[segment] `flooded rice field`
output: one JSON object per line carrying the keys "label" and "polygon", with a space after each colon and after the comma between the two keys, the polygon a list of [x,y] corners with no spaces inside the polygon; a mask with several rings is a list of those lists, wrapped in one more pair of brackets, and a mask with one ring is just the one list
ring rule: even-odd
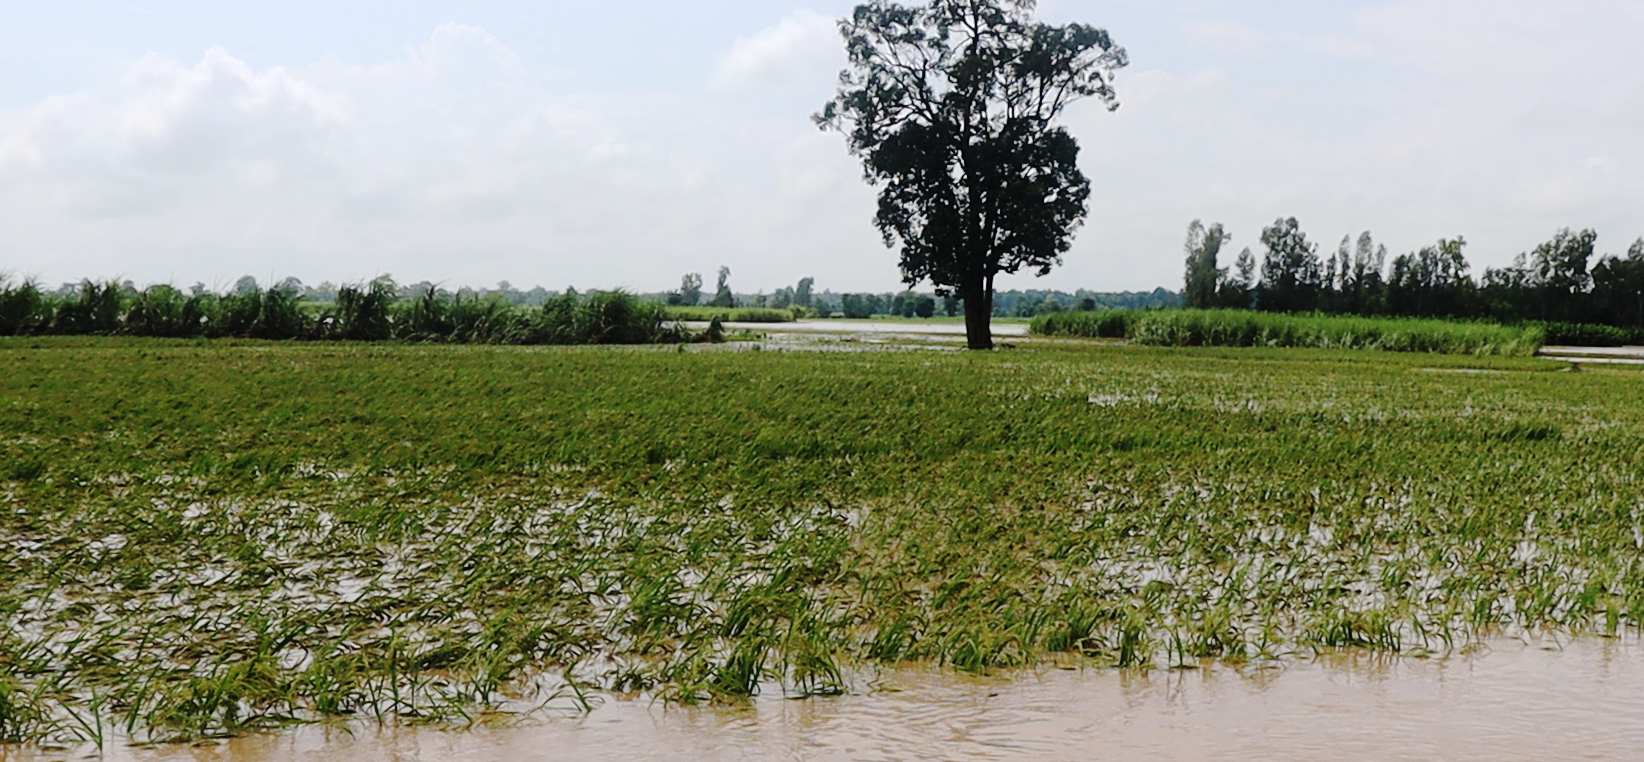
{"label": "flooded rice field", "polygon": [[[540,716],[510,726],[467,729],[315,726],[199,744],[105,750],[104,759],[138,762],[254,762],[282,760],[397,762],[404,760],[653,759],[708,760],[1173,760],[1383,760],[1636,759],[1644,749],[1644,648],[1637,640],[1586,638],[1568,642],[1499,640],[1472,654],[1423,659],[1351,651],[1288,661],[1273,667],[1215,665],[1186,670],[1138,671],[1047,668],[979,679],[921,667],[896,670],[862,682],[851,696],[804,700],[762,698],[741,707],[691,707],[607,698],[586,716]],[[0,753],[9,762],[84,758],[95,748]]]}

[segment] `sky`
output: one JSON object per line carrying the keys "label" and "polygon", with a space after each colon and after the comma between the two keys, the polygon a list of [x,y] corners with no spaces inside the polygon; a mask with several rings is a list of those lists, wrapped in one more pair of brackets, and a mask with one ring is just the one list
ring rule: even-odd
{"label": "sky", "polygon": [[[873,227],[874,194],[838,134],[819,131],[809,118],[832,94],[844,58],[835,23],[854,3],[831,0],[722,0],[716,3],[439,1],[111,2],[0,2],[0,270],[51,285],[88,277],[224,287],[239,277],[345,283],[387,274],[402,282],[655,290],[676,288],[682,274],[730,267],[737,292],[772,291],[807,276],[832,291],[898,290],[897,258]],[[1261,227],[1294,216],[1323,253],[1367,229],[1395,255],[1460,235],[1475,270],[1504,265],[1564,227],[1597,229],[1600,253],[1623,253],[1644,229],[1644,4],[1630,0],[1306,0],[1040,0],[1036,15],[1049,22],[1104,26],[1131,57],[1117,79],[1118,111],[1083,101],[1063,114],[1091,183],[1090,212],[1063,264],[1046,277],[1002,277],[999,288],[1139,290],[1181,287],[1185,228],[1192,219],[1223,223],[1237,249],[1260,251]]]}

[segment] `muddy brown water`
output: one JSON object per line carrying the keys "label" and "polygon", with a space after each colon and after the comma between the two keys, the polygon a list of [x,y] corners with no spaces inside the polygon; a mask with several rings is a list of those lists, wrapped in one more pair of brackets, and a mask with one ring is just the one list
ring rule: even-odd
{"label": "muddy brown water", "polygon": [[[1569,643],[1500,641],[1473,655],[1423,659],[1355,653],[1292,660],[1277,669],[1207,665],[1201,669],[1151,672],[1050,668],[987,678],[969,678],[934,669],[912,668],[885,673],[846,697],[803,700],[763,698],[746,707],[692,708],[609,699],[585,717],[543,717],[515,727],[463,730],[361,726],[345,729],[309,727],[194,746],[107,749],[105,759],[138,762],[261,762],[279,760],[346,762],[675,759],[680,760],[1461,760],[1644,759],[1644,646],[1636,640],[1581,639]],[[0,760],[80,759],[96,750],[18,752],[0,749]]]}

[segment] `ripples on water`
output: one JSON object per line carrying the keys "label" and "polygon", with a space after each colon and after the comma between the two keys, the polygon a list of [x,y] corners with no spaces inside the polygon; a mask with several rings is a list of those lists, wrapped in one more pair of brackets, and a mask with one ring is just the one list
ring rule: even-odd
{"label": "ripples on water", "polygon": [[[1501,642],[1476,655],[1424,660],[1355,653],[1292,661],[1277,669],[1217,667],[1166,672],[1047,669],[979,680],[927,668],[891,671],[851,696],[797,701],[770,697],[743,708],[684,708],[610,699],[585,718],[544,720],[516,728],[461,731],[366,726],[354,732],[312,727],[194,747],[109,750],[109,760],[194,762],[472,760],[1089,760],[1365,760],[1644,759],[1644,647],[1635,640],[1583,639],[1569,644]],[[23,759],[76,758],[84,751],[67,756],[32,755]]]}

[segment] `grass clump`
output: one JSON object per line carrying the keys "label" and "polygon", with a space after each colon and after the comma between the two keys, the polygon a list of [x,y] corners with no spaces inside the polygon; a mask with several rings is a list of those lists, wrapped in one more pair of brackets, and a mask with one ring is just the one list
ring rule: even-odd
{"label": "grass clump", "polygon": [[1616,347],[1632,345],[1644,345],[1644,329],[1619,327],[1606,325],[1556,322],[1538,322],[1531,324],[1543,331],[1546,344],[1598,347]]}
{"label": "grass clump", "polygon": [[1034,317],[1030,324],[1030,332],[1037,335],[1122,339],[1129,337],[1131,323],[1139,313],[1131,310],[1100,310],[1096,311],[1074,311],[1046,313]]}
{"label": "grass clump", "polygon": [[89,736],[100,716],[145,738],[187,738],[338,717],[422,722],[577,701],[587,690],[640,691],[669,701],[727,701],[766,691],[817,696],[851,689],[853,670],[913,659],[979,672],[1071,653],[1096,665],[1150,668],[1201,659],[1270,660],[1332,648],[1442,649],[1506,631],[1635,634],[1643,623],[1644,425],[1635,370],[1552,373],[1560,364],[1527,358],[1264,349],[1026,348],[1000,353],[783,353],[614,347],[247,343],[49,336],[0,342],[0,702],[0,732],[31,741]]}
{"label": "grass clump", "polygon": [[1537,326],[1509,326],[1428,319],[1281,314],[1236,310],[1155,310],[1052,314],[1036,318],[1029,329],[1036,334],[1130,339],[1133,343],[1156,346],[1295,347],[1330,349],[1368,349],[1398,352],[1518,356],[1532,356],[1545,341],[1544,329]]}
{"label": "grass clump", "polygon": [[723,322],[779,323],[794,321],[808,312],[802,307],[783,309],[750,307],[736,308],[729,308],[705,306],[670,306],[665,308],[665,313],[670,319],[705,322],[717,319]]}

